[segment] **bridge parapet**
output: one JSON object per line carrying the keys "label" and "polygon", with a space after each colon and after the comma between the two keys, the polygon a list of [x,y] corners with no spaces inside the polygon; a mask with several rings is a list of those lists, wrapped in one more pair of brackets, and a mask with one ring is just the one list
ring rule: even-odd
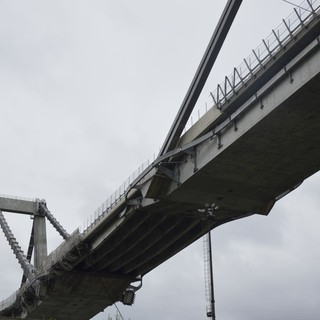
{"label": "bridge parapet", "polygon": [[108,216],[120,202],[124,200],[127,196],[128,192],[134,188],[137,180],[139,183],[143,183],[148,180],[149,176],[145,172],[149,172],[152,165],[149,159],[140,165],[120,186],[117,190],[108,197],[106,201],[105,201],[98,207],[90,218],[86,225],[83,226],[82,232],[83,234],[91,229],[102,219]]}
{"label": "bridge parapet", "polygon": [[53,251],[47,256],[43,269],[45,272],[50,270],[53,266],[59,262],[61,262],[63,258],[66,254],[67,252],[71,252],[73,248],[74,248],[80,244],[81,240],[81,236],[78,228],[72,234]]}
{"label": "bridge parapet", "polygon": [[197,120],[212,109],[221,110],[226,103],[230,100],[232,96],[237,95],[240,89],[246,86],[251,79],[256,77],[257,73],[263,69],[265,69],[267,64],[275,59],[277,55],[286,49],[288,42],[296,40],[299,35],[308,29],[308,24],[315,19],[319,19],[320,0],[306,0],[285,19],[283,19],[281,24],[273,30],[269,36],[265,38],[259,46],[246,58],[243,61],[239,66],[234,68],[233,72],[229,75],[225,77],[224,81],[217,85],[216,89],[209,93],[210,100],[206,102],[203,106],[194,111],[186,126],[185,131],[193,127]]}
{"label": "bridge parapet", "polygon": [[37,209],[37,207],[38,199],[33,199],[29,198],[19,197],[12,196],[0,194],[0,210],[5,211],[32,215],[36,213]]}

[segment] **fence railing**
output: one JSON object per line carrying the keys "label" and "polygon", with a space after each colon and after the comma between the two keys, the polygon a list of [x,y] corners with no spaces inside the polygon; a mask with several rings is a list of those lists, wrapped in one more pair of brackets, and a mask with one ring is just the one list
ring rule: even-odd
{"label": "fence railing", "polygon": [[[220,84],[218,84],[216,90],[210,93],[210,101],[205,104],[203,109],[194,111],[187,124],[185,130],[191,127],[194,123],[193,118],[198,120],[213,107],[220,109],[230,98],[234,94],[243,86],[269,61],[282,49],[287,41],[295,36],[298,30],[302,30],[309,21],[319,14],[317,12],[320,7],[320,0],[306,0],[296,7],[293,13],[280,24],[276,29],[272,30],[272,33],[255,49],[252,52],[238,67],[234,69],[231,75],[225,77],[224,81]],[[98,208],[90,218],[83,224],[82,233],[84,233],[90,229],[102,218],[108,215],[117,203],[122,200],[131,184],[149,165],[150,161],[144,163],[101,205]]]}
{"label": "fence railing", "polygon": [[[84,233],[90,229],[98,222],[103,218],[109,214],[115,205],[119,203],[123,198],[128,190],[131,186],[132,182],[150,165],[151,161],[149,159],[140,165],[120,186],[108,199],[101,204],[84,224],[83,224],[81,233]],[[142,181],[145,179],[143,178],[140,180]]]}
{"label": "fence railing", "polygon": [[286,42],[295,37],[298,32],[304,29],[309,22],[315,17],[319,16],[318,11],[320,7],[320,0],[305,0],[295,8],[291,15],[281,21],[282,22],[277,28],[273,29],[270,35],[262,41],[262,43],[246,58],[243,61],[239,66],[234,68],[233,72],[228,76],[226,76],[223,82],[217,85],[216,89],[210,93],[208,99],[201,108],[197,108],[192,114],[185,128],[185,131],[192,127],[196,122],[212,108],[221,109],[224,104],[228,102],[231,97],[238,92],[241,87],[242,87],[278,53],[285,47]]}
{"label": "fence railing", "polygon": [[53,251],[48,255],[46,259],[46,263],[44,264],[43,269],[44,271],[48,271],[51,267],[53,265],[62,259],[62,257],[74,247],[79,244],[81,240],[81,236],[78,228],[69,236],[69,238],[63,242]]}

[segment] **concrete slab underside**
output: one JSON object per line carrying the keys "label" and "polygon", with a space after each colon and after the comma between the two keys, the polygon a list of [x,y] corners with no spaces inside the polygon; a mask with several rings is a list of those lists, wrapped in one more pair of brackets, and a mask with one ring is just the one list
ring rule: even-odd
{"label": "concrete slab underside", "polygon": [[233,210],[262,213],[261,203],[266,203],[299,183],[320,169],[320,137],[319,133],[320,127],[320,101],[319,94],[320,76],[319,74],[311,80],[282,103],[233,143],[225,148],[204,167],[171,193],[170,198],[176,201],[186,202],[185,201],[205,203],[215,202],[222,208],[227,208]]}
{"label": "concrete slab underside", "polygon": [[50,319],[50,317],[56,320],[88,320],[100,311],[102,311],[107,307],[122,299],[122,293],[131,282],[126,278],[114,278],[109,275],[75,272],[71,272],[64,275],[62,279],[57,278],[54,283],[49,289],[49,296],[39,305],[37,309],[30,313],[26,319]]}

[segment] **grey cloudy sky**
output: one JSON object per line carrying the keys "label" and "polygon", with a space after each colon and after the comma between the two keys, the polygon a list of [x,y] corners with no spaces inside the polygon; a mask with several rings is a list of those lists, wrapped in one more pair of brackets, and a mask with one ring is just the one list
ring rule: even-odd
{"label": "grey cloudy sky", "polygon": [[[1,148],[0,193],[33,198],[45,198],[51,211],[70,233],[81,225],[93,212],[141,163],[158,151],[180,105],[226,2],[221,0],[175,0],[149,1],[145,0],[47,1],[36,0],[22,1],[0,0],[0,144]],[[320,175],[317,174],[304,183],[300,188],[277,203],[268,217],[255,216],[220,227],[213,232],[217,314],[219,320],[318,319],[320,311],[320,251],[319,218],[318,214]],[[118,305],[126,319],[141,320],[205,319],[205,305],[202,239],[194,244],[146,276],[133,308]],[[204,91],[204,97],[252,51],[292,10],[292,6],[280,0],[244,0],[224,47]],[[2,234],[0,236],[1,273],[0,278],[0,299],[5,298],[18,288],[22,272]],[[5,214],[11,226],[25,251],[32,223],[28,217]],[[48,225],[48,237],[50,252],[62,240]],[[113,307],[93,319],[100,320],[115,312]]]}

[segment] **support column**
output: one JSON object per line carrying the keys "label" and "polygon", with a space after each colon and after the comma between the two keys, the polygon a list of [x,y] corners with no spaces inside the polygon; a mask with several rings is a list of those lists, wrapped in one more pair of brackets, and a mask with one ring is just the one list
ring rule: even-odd
{"label": "support column", "polygon": [[43,266],[46,260],[47,254],[47,247],[46,226],[46,219],[44,215],[39,213],[38,208],[37,209],[36,213],[35,211],[34,220],[34,225],[33,223],[34,231],[34,265],[36,269],[40,270]]}

